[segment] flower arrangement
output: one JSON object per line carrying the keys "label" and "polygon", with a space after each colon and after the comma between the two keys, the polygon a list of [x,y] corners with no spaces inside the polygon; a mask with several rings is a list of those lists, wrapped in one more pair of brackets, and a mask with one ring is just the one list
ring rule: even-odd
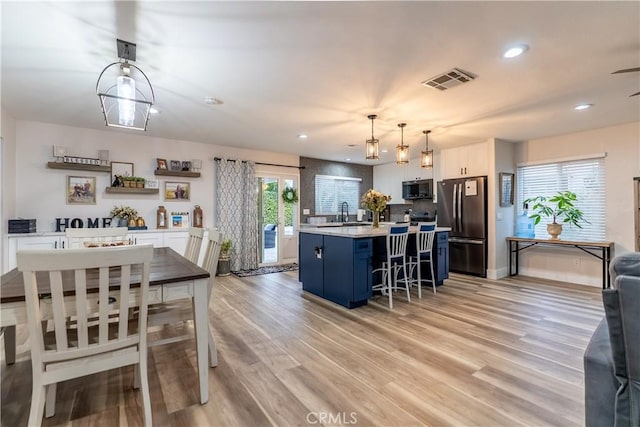
{"label": "flower arrangement", "polygon": [[372,189],[370,189],[362,196],[361,201],[362,205],[368,209],[374,212],[381,212],[386,207],[387,203],[391,200],[391,196],[382,193]]}
{"label": "flower arrangement", "polygon": [[131,207],[122,205],[124,206],[114,206],[110,213],[111,217],[125,218],[134,219],[136,218],[138,214],[137,210]]}

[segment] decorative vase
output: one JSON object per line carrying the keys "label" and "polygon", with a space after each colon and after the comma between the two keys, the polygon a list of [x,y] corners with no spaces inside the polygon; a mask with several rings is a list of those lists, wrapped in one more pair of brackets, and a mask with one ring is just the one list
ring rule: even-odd
{"label": "decorative vase", "polygon": [[222,254],[219,258],[217,267],[217,271],[216,275],[219,276],[227,276],[231,274],[230,267],[230,258],[227,256],[222,256]]}
{"label": "decorative vase", "polygon": [[132,217],[132,218],[129,219],[128,223],[128,227],[137,227],[137,223],[136,219]]}
{"label": "decorative vase", "polygon": [[379,228],[379,218],[380,212],[378,211],[373,211],[373,219],[372,228],[376,229]]}
{"label": "decorative vase", "polygon": [[561,234],[562,230],[562,224],[554,223],[552,223],[547,225],[547,231],[550,236],[551,236],[551,240],[558,240],[559,238],[558,236]]}
{"label": "decorative vase", "polygon": [[126,217],[124,218],[120,217],[119,220],[118,225],[121,227],[127,227],[128,225],[128,221]]}

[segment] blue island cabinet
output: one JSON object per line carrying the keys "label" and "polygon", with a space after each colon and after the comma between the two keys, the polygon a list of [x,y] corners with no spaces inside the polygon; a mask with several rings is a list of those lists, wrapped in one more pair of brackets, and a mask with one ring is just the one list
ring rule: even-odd
{"label": "blue island cabinet", "polygon": [[300,232],[299,254],[300,264],[299,279],[302,283],[304,290],[346,307],[353,308],[366,304],[372,293],[371,261],[372,255],[372,238],[358,238],[340,237]]}

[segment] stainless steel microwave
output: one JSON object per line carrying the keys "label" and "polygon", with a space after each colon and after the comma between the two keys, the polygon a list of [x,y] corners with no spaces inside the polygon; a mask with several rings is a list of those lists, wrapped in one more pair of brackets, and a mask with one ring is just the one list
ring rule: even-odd
{"label": "stainless steel microwave", "polygon": [[425,180],[402,181],[402,195],[403,199],[407,200],[418,199],[433,199],[433,179],[424,179]]}

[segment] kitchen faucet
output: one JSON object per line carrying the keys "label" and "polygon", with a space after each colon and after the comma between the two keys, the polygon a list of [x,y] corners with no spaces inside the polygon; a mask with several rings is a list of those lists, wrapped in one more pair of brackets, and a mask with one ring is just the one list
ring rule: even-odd
{"label": "kitchen faucet", "polygon": [[[345,201],[341,203],[341,221],[344,222],[348,222],[349,211],[348,210],[348,203]],[[345,214],[345,205],[346,207],[346,217]]]}

